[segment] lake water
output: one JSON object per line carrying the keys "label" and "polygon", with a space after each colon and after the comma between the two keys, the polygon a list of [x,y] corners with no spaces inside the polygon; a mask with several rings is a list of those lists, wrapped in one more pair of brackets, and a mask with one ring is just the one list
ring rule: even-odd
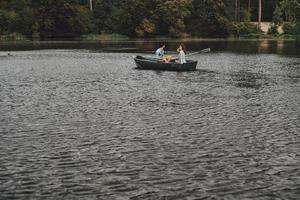
{"label": "lake water", "polygon": [[[158,42],[139,42],[112,43],[44,42],[25,44],[1,44],[0,56],[0,199],[101,199],[105,200],[208,199],[300,199],[300,63],[299,48],[291,41],[209,41],[187,42],[187,47],[191,52],[211,47],[212,53],[194,55],[190,58],[199,61],[196,72],[176,72],[135,70],[133,59],[137,52],[143,55],[152,51]],[[174,49],[179,42],[172,41],[167,43],[170,50]]]}
{"label": "lake water", "polygon": [[[267,53],[300,57],[300,43],[296,44],[296,42],[292,40],[232,40],[213,39],[209,40],[188,40],[184,41],[176,40],[166,40],[167,51],[174,53],[180,43],[184,43],[188,51],[195,52],[199,51],[205,48],[211,48],[214,52],[218,52],[251,53]],[[108,52],[145,53],[153,53],[161,42],[158,40],[134,40],[132,41],[127,41],[111,42],[107,41],[99,42],[67,41],[47,41],[25,42],[14,42],[16,43],[8,42],[0,43],[0,51],[17,51],[28,50],[55,49],[86,49],[98,52]]]}

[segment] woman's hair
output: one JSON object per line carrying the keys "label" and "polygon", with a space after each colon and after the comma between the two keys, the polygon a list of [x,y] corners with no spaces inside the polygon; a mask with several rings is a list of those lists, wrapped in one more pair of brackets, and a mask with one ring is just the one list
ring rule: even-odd
{"label": "woman's hair", "polygon": [[165,47],[165,43],[160,43],[159,48],[163,47],[164,45]]}
{"label": "woman's hair", "polygon": [[180,44],[180,46],[181,46],[183,51],[184,51],[185,54],[186,52],[186,48],[184,44]]}

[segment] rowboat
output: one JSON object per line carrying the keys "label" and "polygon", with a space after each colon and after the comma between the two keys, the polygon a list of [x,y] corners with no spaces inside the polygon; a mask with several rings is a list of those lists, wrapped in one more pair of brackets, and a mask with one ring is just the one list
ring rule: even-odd
{"label": "rowboat", "polygon": [[177,71],[192,71],[196,70],[197,62],[198,61],[189,60],[185,61],[187,62],[182,64],[176,62],[173,59],[171,62],[167,63],[155,58],[149,58],[141,56],[137,56],[134,58],[135,64],[136,62],[137,69],[158,70]]}

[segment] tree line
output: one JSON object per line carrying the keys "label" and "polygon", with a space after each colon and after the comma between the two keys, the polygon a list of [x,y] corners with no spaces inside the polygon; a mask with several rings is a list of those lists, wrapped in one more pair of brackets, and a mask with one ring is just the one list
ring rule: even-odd
{"label": "tree line", "polygon": [[250,21],[272,21],[275,27],[286,22],[290,23],[289,28],[296,32],[299,25],[299,0],[274,0],[272,1],[260,0],[151,0],[46,0],[0,0],[0,34],[19,33],[31,38],[76,37],[86,34],[116,33],[132,37],[154,37],[161,36],[180,37],[185,36],[208,37],[227,37],[231,35],[237,36],[252,33],[259,34],[260,30]]}

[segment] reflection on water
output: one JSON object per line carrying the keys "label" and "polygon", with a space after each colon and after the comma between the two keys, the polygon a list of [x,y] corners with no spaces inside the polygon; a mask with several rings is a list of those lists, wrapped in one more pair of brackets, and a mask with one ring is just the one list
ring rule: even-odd
{"label": "reflection on water", "polygon": [[[213,51],[230,52],[253,53],[271,53],[287,55],[300,56],[300,45],[297,46],[295,41],[291,40],[181,40],[167,40],[166,43],[167,47],[167,51],[175,52],[178,46],[181,42],[185,44],[188,51],[198,51],[210,47]],[[134,40],[136,41],[102,42],[91,42],[69,41],[52,41],[54,42],[46,41],[22,43],[0,43],[0,50],[4,51],[23,50],[50,49],[86,49],[105,52],[153,52],[159,45],[160,41],[146,40]]]}
{"label": "reflection on water", "polygon": [[243,71],[238,71],[240,72],[230,74],[231,78],[232,78],[232,82],[238,87],[253,88],[258,89],[262,86],[263,82],[264,77],[265,78],[262,74],[258,73],[254,73],[241,70]]}
{"label": "reflection on water", "polygon": [[[197,71],[179,73],[175,72],[134,70],[133,53],[109,53],[76,49],[76,50],[11,51],[12,56],[7,56],[7,52],[0,52],[0,123],[0,199],[92,199],[115,200],[190,199],[255,199],[262,200],[285,199],[298,199],[300,182],[300,123],[300,91],[300,58],[280,56],[273,54],[243,54],[215,52],[190,57],[199,62]],[[258,48],[255,44],[244,48]],[[236,48],[241,44],[232,44]],[[190,44],[190,48],[197,48]]]}

